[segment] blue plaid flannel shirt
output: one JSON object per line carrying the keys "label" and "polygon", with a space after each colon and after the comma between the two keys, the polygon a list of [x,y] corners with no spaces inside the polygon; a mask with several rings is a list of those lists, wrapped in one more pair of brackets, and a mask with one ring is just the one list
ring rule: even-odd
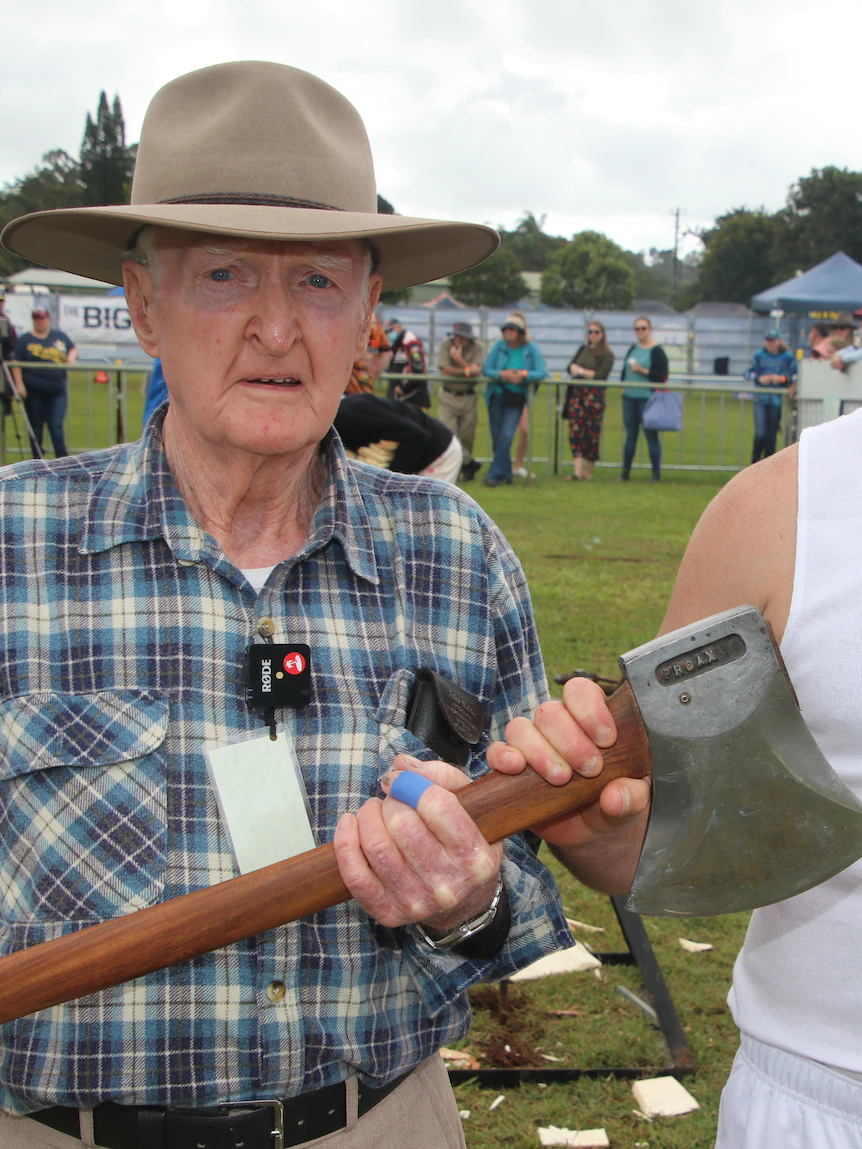
{"label": "blue plaid flannel shirt", "polygon": [[[314,659],[312,701],[308,708],[277,713],[292,738],[304,773],[318,843],[331,839],[339,815],[379,792],[379,780],[400,749],[432,757],[402,725],[415,669],[429,665],[481,699],[491,729],[468,769],[484,772],[484,747],[514,714],[531,713],[547,692],[523,572],[501,534],[474,503],[455,488],[348,463],[334,434],[326,443],[330,475],[303,551],[275,568],[259,596],[188,512],[166,464],[157,417],[138,443],[53,462],[20,463],[0,475],[0,611],[4,650],[0,672],[0,860],[1,952],[10,952],[233,877],[237,871],[207,776],[204,750],[266,730],[243,700],[243,657],[262,616],[276,620],[275,642],[308,642]],[[465,989],[479,980],[498,979],[571,941],[552,879],[519,837],[507,842],[504,871],[514,922],[506,948],[489,964],[432,952],[409,928],[383,929],[351,902],[122,986],[4,1025],[0,1034],[0,1107],[19,1114],[54,1104],[89,1107],[108,1099],[127,1104],[194,1106],[304,1092],[358,1073],[373,1085],[384,1084],[465,1033],[471,1021]],[[287,987],[283,1000],[271,1001],[266,988],[276,979]]]}

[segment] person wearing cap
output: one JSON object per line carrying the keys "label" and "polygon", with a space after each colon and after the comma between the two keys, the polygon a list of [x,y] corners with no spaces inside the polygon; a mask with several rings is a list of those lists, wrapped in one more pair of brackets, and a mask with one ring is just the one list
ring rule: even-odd
{"label": "person wearing cap", "polygon": [[752,453],[752,464],[775,453],[778,431],[780,427],[782,406],[782,393],[775,393],[774,388],[791,388],[791,392],[796,380],[797,362],[782,340],[780,329],[771,327],[766,333],[763,347],[755,353],[744,377],[757,387],[753,404],[755,431]]}
{"label": "person wearing cap", "polygon": [[525,318],[520,312],[514,312],[507,317],[501,326],[502,338],[493,345],[483,367],[483,373],[489,381],[485,388],[485,398],[488,408],[492,440],[493,458],[484,482],[489,487],[512,483],[511,445],[527,402],[529,385],[539,383],[546,375],[546,366],[540,350],[530,337]]}
{"label": "person wearing cap", "polygon": [[848,311],[839,311],[833,321],[830,339],[833,350],[837,352],[845,348],[852,346],[857,327],[856,321],[852,313]]}
{"label": "person wearing cap", "polygon": [[462,481],[472,481],[482,466],[472,456],[475,440],[478,417],[478,398],[476,392],[476,382],[481,374],[484,358],[484,348],[469,322],[456,322],[448,336],[441,342],[438,352],[438,369],[444,380],[438,392],[438,413],[440,421],[456,435],[461,444],[464,456],[461,473]]}
{"label": "person wearing cap", "polygon": [[422,342],[412,330],[406,329],[398,318],[392,318],[387,325],[386,332],[391,350],[388,367],[389,373],[396,373],[403,378],[389,380],[387,397],[411,403],[423,409],[429,408],[431,404],[427,381],[423,378],[410,378],[424,375],[427,368],[427,357]]}
{"label": "person wearing cap", "polygon": [[858,329],[857,318],[861,312],[857,312],[852,315],[848,312],[839,313],[839,318],[844,320],[842,328],[837,330],[840,336],[840,344],[833,341],[832,347],[834,351],[830,358],[830,364],[832,368],[843,371],[851,364],[862,359],[862,347],[855,346],[854,342]]}
{"label": "person wearing cap", "polygon": [[[221,63],[180,77],[155,94],[141,130],[130,204],[35,213],[7,224],[1,241],[23,257],[124,286],[132,322],[143,349],[161,360],[171,401],[153,414],[140,440],[68,460],[16,464],[0,483],[0,602],[3,793],[0,949],[5,953],[231,879],[241,870],[235,836],[245,843],[255,865],[286,838],[330,842],[351,901],[3,1028],[0,1131],[7,1145],[105,1145],[113,1149],[260,1149],[311,1142],[319,1149],[447,1149],[465,1145],[458,1112],[438,1050],[463,1036],[471,1022],[466,990],[480,980],[496,980],[572,941],[552,879],[521,836],[490,847],[452,793],[484,770],[487,741],[548,696],[523,571],[500,532],[464,492],[442,483],[349,462],[332,424],[381,291],[432,280],[480,262],[497,247],[498,235],[484,226],[378,214],[371,150],[359,115],[340,93],[307,72],[269,62]],[[426,667],[474,698],[472,710],[433,709],[434,724],[463,746],[464,771],[437,760],[407,709]],[[261,646],[302,678],[270,712],[247,705],[247,664],[262,665]],[[239,799],[215,787],[226,756],[243,774]],[[414,782],[411,805],[388,795],[394,774]],[[306,793],[288,809],[275,776]]]}
{"label": "person wearing cap", "polygon": [[57,367],[75,365],[78,350],[67,334],[51,326],[50,312],[41,306],[33,309],[31,331],[18,337],[14,346],[13,357],[16,361],[35,364],[31,367],[12,367],[15,385],[25,405],[26,414],[32,429],[31,446],[34,458],[41,458],[45,425],[47,425],[56,458],[68,455],[64,434],[63,424],[68,404],[68,372]]}

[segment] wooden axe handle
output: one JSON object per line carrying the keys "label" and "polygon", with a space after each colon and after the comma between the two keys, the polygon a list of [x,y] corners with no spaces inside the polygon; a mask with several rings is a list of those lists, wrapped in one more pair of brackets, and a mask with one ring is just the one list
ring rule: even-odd
{"label": "wooden axe handle", "polygon": [[[0,1024],[125,982],[260,933],[350,899],[341,878],[332,844],[327,844],[283,862],[0,958]],[[614,746],[603,752],[604,769],[596,779],[575,777],[564,787],[550,785],[529,769],[515,776],[491,772],[459,791],[457,796],[489,842],[495,842],[528,827],[575,810],[595,800],[606,783],[619,776],[642,777],[651,771],[648,743],[630,687],[626,683],[608,700],[620,734]]]}

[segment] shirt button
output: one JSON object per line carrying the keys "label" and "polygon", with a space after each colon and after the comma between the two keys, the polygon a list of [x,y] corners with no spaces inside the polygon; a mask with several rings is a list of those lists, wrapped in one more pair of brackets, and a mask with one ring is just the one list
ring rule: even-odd
{"label": "shirt button", "polygon": [[271,982],[267,988],[267,995],[270,1001],[275,1002],[279,1002],[283,1001],[286,995],[286,988],[283,982],[276,980]]}
{"label": "shirt button", "polygon": [[263,617],[258,619],[257,623],[257,627],[259,635],[264,638],[269,638],[273,636],[276,628],[274,620],[269,617]]}

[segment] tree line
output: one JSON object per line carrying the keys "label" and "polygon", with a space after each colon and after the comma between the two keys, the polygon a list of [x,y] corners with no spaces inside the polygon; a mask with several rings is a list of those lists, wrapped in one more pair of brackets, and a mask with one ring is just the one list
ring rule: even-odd
{"label": "tree line", "polygon": [[801,178],[789,188],[784,206],[774,213],[740,206],[717,218],[713,226],[697,232],[703,248],[680,261],[673,251],[628,252],[600,232],[583,231],[569,239],[545,234],[541,223],[528,211],[513,231],[501,230],[501,249],[484,264],[451,278],[452,292],[459,300],[472,305],[502,306],[527,294],[524,270],[541,271],[540,299],[549,306],[606,309],[628,309],[636,299],[657,299],[684,309],[704,300],[747,303],[753,295],[818,263],[840,249],[862,264],[862,173],[828,165]]}
{"label": "tree line", "polygon": [[862,172],[829,166],[802,177],[789,188],[784,206],[774,213],[740,206],[717,218],[713,226],[697,232],[703,249],[679,260],[671,249],[637,253],[627,251],[599,232],[583,231],[570,238],[547,235],[534,215],[527,211],[512,232],[501,229],[501,249],[484,264],[451,278],[453,295],[469,305],[502,306],[527,294],[524,270],[541,271],[540,299],[548,306],[605,309],[629,309],[636,299],[657,299],[683,310],[701,301],[748,302],[753,295],[808,268],[841,250],[862,264]]}
{"label": "tree line", "polygon": [[[862,173],[827,165],[801,178],[789,188],[784,206],[774,213],[740,206],[717,218],[713,226],[697,233],[703,249],[679,260],[673,250],[627,251],[606,236],[590,229],[568,237],[549,235],[544,229],[545,220],[527,210],[512,230],[500,229],[502,240],[499,250],[482,265],[450,277],[451,293],[467,305],[502,307],[524,298],[530,292],[523,271],[541,272],[540,299],[550,307],[629,309],[636,299],[656,299],[684,309],[700,301],[748,302],[752,295],[817,263],[840,249],[862,263]],[[59,149],[46,153],[35,169],[0,188],[0,227],[23,213],[64,207],[95,206],[128,202],[137,144],[127,145],[121,103],[116,94],[111,105],[102,90],[94,119],[88,111],[78,159]],[[0,277],[27,266],[26,261],[0,248]],[[389,213],[396,209],[380,195],[377,209]],[[389,293],[389,301],[407,299],[410,292]]]}
{"label": "tree line", "polygon": [[[87,113],[82,141],[77,159],[60,148],[47,152],[33,170],[0,188],[0,229],[12,220],[26,213],[52,209],[125,203],[129,201],[136,145],[126,145],[124,117],[118,95],[109,106],[106,93],[101,91],[95,119]],[[0,247],[0,276],[7,276],[29,265],[27,261]]]}

